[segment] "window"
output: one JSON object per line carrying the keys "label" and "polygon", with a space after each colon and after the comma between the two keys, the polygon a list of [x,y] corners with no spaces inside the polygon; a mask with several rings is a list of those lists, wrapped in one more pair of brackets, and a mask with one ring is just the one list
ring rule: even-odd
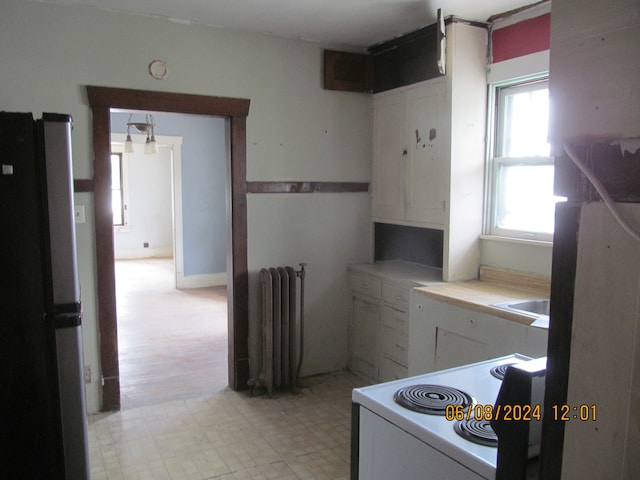
{"label": "window", "polygon": [[114,226],[124,226],[124,210],[122,172],[122,155],[118,153],[111,153],[111,165],[112,179],[111,183],[112,187],[112,202],[113,222]]}
{"label": "window", "polygon": [[126,154],[116,151],[112,151],[111,156],[111,168],[112,176],[111,180],[112,196],[112,203],[113,225],[119,230],[124,230],[128,225],[128,210],[127,212],[128,197],[126,189]]}
{"label": "window", "polygon": [[555,203],[565,199],[553,195],[554,167],[547,138],[549,107],[548,80],[541,80],[497,85],[492,88],[493,101],[495,105],[494,116],[490,121],[493,126],[493,140],[489,154],[489,196],[487,204],[489,208],[487,233],[494,235],[550,241],[554,230]]}

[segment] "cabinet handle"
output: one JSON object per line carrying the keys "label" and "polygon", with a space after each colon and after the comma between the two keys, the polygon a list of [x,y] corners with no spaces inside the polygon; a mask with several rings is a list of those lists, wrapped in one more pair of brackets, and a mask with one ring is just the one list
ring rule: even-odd
{"label": "cabinet handle", "polygon": [[406,156],[408,153],[407,149],[404,149],[402,153],[402,156]]}
{"label": "cabinet handle", "polygon": [[418,304],[417,307],[418,311],[423,311],[423,307],[424,308],[422,304]]}

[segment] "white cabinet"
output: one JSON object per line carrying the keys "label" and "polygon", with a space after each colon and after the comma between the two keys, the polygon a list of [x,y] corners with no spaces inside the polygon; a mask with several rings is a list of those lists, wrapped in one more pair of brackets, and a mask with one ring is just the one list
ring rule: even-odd
{"label": "white cabinet", "polygon": [[353,298],[353,306],[350,343],[350,368],[355,371],[371,379],[376,379],[378,375],[378,364],[377,360],[380,307],[377,300],[371,300],[360,297],[356,294]]}
{"label": "white cabinet", "polygon": [[529,326],[513,321],[433,299],[424,295],[412,292],[410,309],[409,374],[414,375],[435,371],[515,353],[519,353],[537,358],[547,354],[547,330]]}
{"label": "white cabinet", "polygon": [[386,381],[406,377],[408,360],[409,287],[399,285],[367,275],[351,273],[350,280],[352,299],[352,314],[350,326],[350,343],[349,368],[356,373],[366,377],[373,381]]}
{"label": "white cabinet", "polygon": [[382,285],[381,337],[380,381],[388,381],[408,377],[408,334],[409,312],[409,288],[399,286],[385,281]]}
{"label": "white cabinet", "polygon": [[371,380],[377,380],[379,372],[378,354],[379,350],[380,300],[382,289],[381,281],[371,276],[358,274],[350,274],[350,284],[352,295],[352,309],[349,333],[349,369]]}
{"label": "white cabinet", "polygon": [[377,95],[374,99],[374,142],[372,200],[372,214],[375,221],[441,228],[444,224],[447,190],[445,186],[449,163],[444,155],[446,150],[443,144],[448,141],[446,106],[446,86],[443,79],[435,80]]}
{"label": "white cabinet", "polygon": [[485,29],[454,22],[447,26],[447,75],[413,85],[379,93],[374,96],[374,119],[372,183],[372,219],[377,222],[432,228],[444,231],[443,278],[446,282],[477,278],[479,252],[479,236],[482,232],[482,219],[486,125],[486,55],[487,33]]}
{"label": "white cabinet", "polygon": [[372,195],[372,215],[374,219],[392,221],[404,221],[404,207],[405,159],[408,154],[405,129],[406,119],[405,109],[406,101],[404,92],[396,92],[374,97],[373,142]]}
{"label": "white cabinet", "polygon": [[431,81],[429,84],[407,91],[409,136],[409,158],[405,180],[405,219],[409,222],[415,222],[428,225],[444,225],[448,191],[449,163],[446,155],[448,149],[445,144],[450,139],[446,101],[446,84]]}

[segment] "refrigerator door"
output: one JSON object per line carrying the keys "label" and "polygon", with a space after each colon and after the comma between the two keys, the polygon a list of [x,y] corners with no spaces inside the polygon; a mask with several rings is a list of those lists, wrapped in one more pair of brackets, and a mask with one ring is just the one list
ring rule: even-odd
{"label": "refrigerator door", "polygon": [[47,200],[51,265],[51,287],[57,358],[66,478],[82,480],[89,478],[88,448],[81,322],[81,302],[77,266],[73,195],[73,179],[71,155],[71,116],[45,113],[38,125],[42,130],[47,183]]}
{"label": "refrigerator door", "polygon": [[44,218],[44,173],[41,163],[37,161],[37,144],[32,114],[0,112],[0,161],[1,165],[0,184],[0,410],[1,469],[3,478],[63,478],[64,470],[62,439],[53,324],[45,316],[47,297],[44,286],[48,276]]}

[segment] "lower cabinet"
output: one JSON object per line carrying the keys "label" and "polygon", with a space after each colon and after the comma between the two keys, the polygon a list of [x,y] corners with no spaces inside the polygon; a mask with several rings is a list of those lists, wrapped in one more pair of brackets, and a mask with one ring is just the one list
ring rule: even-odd
{"label": "lower cabinet", "polygon": [[376,380],[378,376],[378,364],[377,360],[380,307],[375,299],[366,299],[359,296],[354,296],[352,303],[352,315],[350,333],[350,353],[349,366],[351,370],[372,380]]}
{"label": "lower cabinet", "polygon": [[376,382],[381,382],[408,377],[408,352],[409,288],[366,275],[352,273],[350,277],[352,300],[352,311],[350,327],[350,342],[349,367],[353,372]]}
{"label": "lower cabinet", "polygon": [[547,330],[529,326],[473,310],[439,301],[414,292],[411,294],[409,351],[408,357],[409,375],[416,375],[458,366],[514,353],[537,357],[547,355]]}
{"label": "lower cabinet", "polygon": [[488,314],[437,300],[415,291],[410,287],[365,274],[351,272],[350,277],[352,308],[349,335],[349,367],[351,371],[376,383],[398,379],[476,362],[514,353],[537,357],[547,355],[547,330],[529,326]]}

